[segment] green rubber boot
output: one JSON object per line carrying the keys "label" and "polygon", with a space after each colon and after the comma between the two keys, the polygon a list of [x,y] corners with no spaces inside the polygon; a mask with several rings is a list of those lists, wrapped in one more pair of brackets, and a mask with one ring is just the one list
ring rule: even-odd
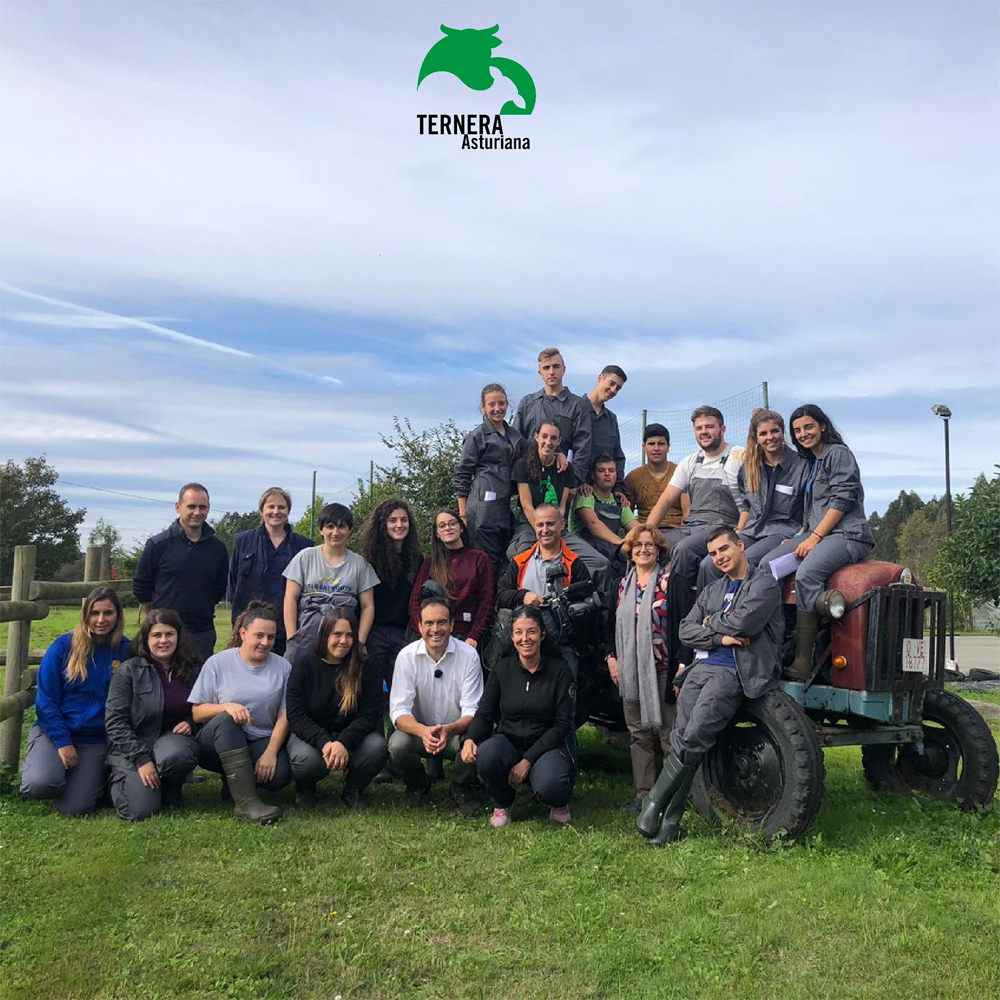
{"label": "green rubber boot", "polygon": [[784,674],[788,679],[803,681],[808,680],[812,671],[812,656],[818,629],[818,614],[814,612],[807,612],[799,610],[796,616],[796,654],[794,662],[785,669]]}
{"label": "green rubber boot", "polygon": [[249,750],[245,748],[221,752],[219,756],[227,783],[233,797],[234,805],[233,818],[241,821],[265,824],[273,823],[280,818],[282,811],[280,807],[267,805],[259,799],[257,792],[256,777],[252,760]]}
{"label": "green rubber boot", "polygon": [[636,828],[646,838],[654,838],[660,827],[662,814],[677,787],[677,783],[684,772],[684,766],[676,755],[671,753],[667,758],[661,771],[653,787],[647,795],[636,821]]}
{"label": "green rubber boot", "polygon": [[649,839],[650,846],[663,847],[668,843],[678,841],[683,835],[680,822],[686,808],[689,792],[699,765],[682,765],[683,773],[679,780],[673,795],[664,811],[659,829],[654,837]]}

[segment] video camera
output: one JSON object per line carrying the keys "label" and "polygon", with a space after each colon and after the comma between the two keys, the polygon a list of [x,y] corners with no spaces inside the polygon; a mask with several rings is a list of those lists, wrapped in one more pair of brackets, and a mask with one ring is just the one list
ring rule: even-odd
{"label": "video camera", "polygon": [[546,624],[546,630],[551,640],[557,644],[565,644],[581,636],[594,625],[597,616],[604,607],[592,581],[578,581],[563,589],[560,585],[565,572],[562,562],[547,566],[545,602],[540,609]]}

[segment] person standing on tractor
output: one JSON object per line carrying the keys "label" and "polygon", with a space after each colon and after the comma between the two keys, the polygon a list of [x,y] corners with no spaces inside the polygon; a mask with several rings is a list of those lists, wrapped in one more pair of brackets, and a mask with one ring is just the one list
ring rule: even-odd
{"label": "person standing on tractor", "polygon": [[[818,617],[815,606],[830,576],[839,568],[864,560],[875,544],[864,509],[864,492],[857,462],[827,415],[816,404],[806,404],[794,410],[789,421],[800,456],[810,464],[810,470],[805,487],[805,528],[771,551],[760,564],[771,572],[771,564],[792,552],[799,563],[794,569],[797,612],[796,621],[796,658],[785,675],[797,679],[808,679],[811,672],[812,653],[818,629]],[[794,570],[789,568],[776,574],[778,579]]]}
{"label": "person standing on tractor", "polygon": [[658,848],[683,836],[680,824],[694,776],[704,757],[733,718],[745,698],[757,698],[776,686],[780,670],[780,653],[784,624],[780,587],[767,568],[750,569],[743,544],[733,528],[721,527],[709,533],[706,544],[715,564],[724,575],[699,594],[694,606],[680,625],[680,639],[698,652],[694,665],[680,670],[674,679],[674,691],[678,696],[674,728],[670,735],[671,751],[636,820],[637,830]]}

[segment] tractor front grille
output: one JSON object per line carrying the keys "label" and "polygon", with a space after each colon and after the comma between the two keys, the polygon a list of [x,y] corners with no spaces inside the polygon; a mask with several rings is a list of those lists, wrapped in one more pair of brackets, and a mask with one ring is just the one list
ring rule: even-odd
{"label": "tractor front grille", "polygon": [[946,619],[946,594],[938,592],[921,590],[917,586],[896,584],[874,589],[869,604],[868,653],[866,668],[866,688],[870,691],[892,691],[900,693],[918,690],[923,679],[921,674],[904,674],[902,670],[902,651],[904,638],[929,638],[927,687],[941,689],[944,681]]}

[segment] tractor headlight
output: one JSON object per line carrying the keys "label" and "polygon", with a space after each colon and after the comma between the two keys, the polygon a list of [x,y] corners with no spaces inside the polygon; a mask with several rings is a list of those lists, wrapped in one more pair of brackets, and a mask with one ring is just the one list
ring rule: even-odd
{"label": "tractor headlight", "polygon": [[836,590],[828,590],[823,592],[816,602],[815,611],[825,618],[839,620],[843,617],[846,611],[846,602],[842,593]]}

